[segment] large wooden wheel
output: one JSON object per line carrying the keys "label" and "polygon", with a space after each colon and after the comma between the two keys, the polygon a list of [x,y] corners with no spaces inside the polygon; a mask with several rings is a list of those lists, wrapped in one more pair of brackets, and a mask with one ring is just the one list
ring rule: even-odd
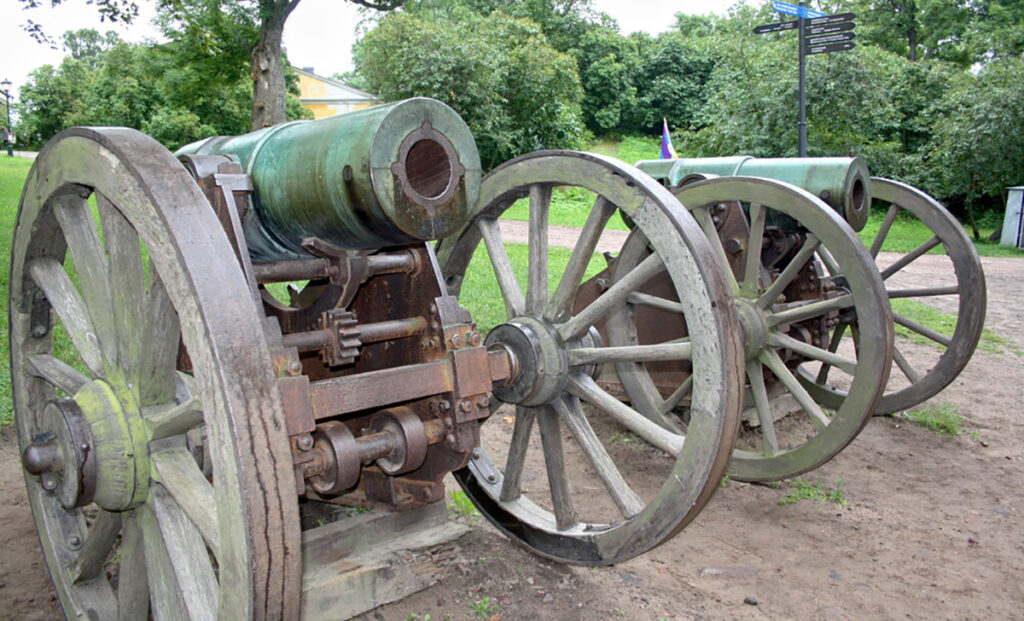
{"label": "large wooden wheel", "polygon": [[[728,278],[743,327],[746,352],[747,403],[754,415],[741,433],[728,470],[731,477],[747,481],[769,481],[795,476],[826,463],[855,437],[871,415],[885,385],[891,364],[892,322],[881,280],[861,242],[839,215],[806,191],[782,182],[758,178],[724,177],[705,180],[675,189],[674,194],[696,217],[715,250],[716,263]],[[616,369],[631,402],[654,421],[686,401],[695,383],[687,378],[667,395],[654,383],[647,362],[619,362]],[[831,413],[819,406],[799,380],[799,366],[832,363],[846,378],[849,390]],[[618,321],[608,323],[611,344],[624,346],[640,343],[634,314],[640,305],[673,310],[676,301],[649,295],[633,297]],[[712,215],[725,204],[738,202],[748,206],[737,212],[743,219],[743,238],[732,238],[729,251],[721,241]],[[857,318],[863,335],[859,348],[838,352],[829,346],[842,319]],[[630,269],[647,254],[643,239],[630,239],[615,269]],[[764,265],[766,257],[779,255],[777,247],[769,247],[773,227],[796,236],[783,236],[785,251],[771,275]],[[825,280],[825,264],[839,271],[834,279]],[[680,324],[679,333],[694,332],[693,326]],[[728,258],[731,253],[740,257],[736,265]],[[796,412],[784,416],[791,403]]]}
{"label": "large wooden wheel", "polygon": [[[907,336],[898,336],[893,350],[895,369],[875,410],[876,415],[890,414],[913,407],[937,394],[956,378],[970,360],[983,330],[987,295],[982,265],[976,249],[964,230],[952,215],[933,198],[913,187],[897,181],[880,178],[872,178],[873,197],[891,205],[869,248],[870,255],[876,260],[896,218],[910,216],[925,224],[934,234],[930,239],[891,262],[878,266],[892,304],[894,321]],[[831,381],[831,367],[825,366],[813,375],[801,375],[815,399],[828,407],[834,407],[846,397],[845,385]],[[914,262],[936,247],[942,247],[946,258],[938,276],[945,276],[945,282],[937,286],[917,286],[912,272]],[[953,316],[951,333],[945,334],[925,325],[912,314],[924,310],[923,303]],[[924,360],[912,364],[903,353],[916,341],[924,343],[915,346]],[[858,331],[858,325],[842,325],[838,330],[851,335]]]}
{"label": "large wooden wheel", "polygon": [[[601,156],[559,151],[526,155],[498,167],[484,179],[477,214],[461,234],[440,243],[438,258],[450,293],[458,295],[479,322],[486,316],[480,307],[492,302],[483,292],[484,282],[493,283],[502,322],[486,336],[489,347],[509,349],[517,363],[514,382],[494,389],[494,397],[514,406],[506,415],[500,410],[481,427],[481,446],[468,467],[454,474],[481,512],[510,537],[545,557],[592,566],[620,562],[654,547],[679,531],[696,516],[717,488],[732,448],[740,400],[742,357],[737,320],[725,280],[699,227],[667,190],[633,168]],[[693,415],[685,434],[663,429],[598,386],[594,378],[605,362],[653,359],[692,360],[695,378]],[[666,273],[681,301],[681,312],[695,329],[689,341],[654,346],[606,347],[594,327],[650,278]],[[578,290],[603,236],[617,210],[623,211],[648,238],[653,252],[582,309],[574,303]],[[552,190],[559,185],[590,192],[596,200],[571,252],[548,247],[555,233],[549,223]],[[529,199],[528,244],[504,244],[498,218],[517,200]],[[487,251],[478,253],[478,269],[469,267],[481,239]]]}
{"label": "large wooden wheel", "polygon": [[167,618],[297,618],[301,572],[297,502],[280,401],[253,300],[218,220],[183,167],[158,143],[135,130],[74,128],[59,135],[42,150],[26,181],[15,232],[10,280],[10,346],[15,415],[30,501],[45,558],[60,601],[69,618],[110,619]]}

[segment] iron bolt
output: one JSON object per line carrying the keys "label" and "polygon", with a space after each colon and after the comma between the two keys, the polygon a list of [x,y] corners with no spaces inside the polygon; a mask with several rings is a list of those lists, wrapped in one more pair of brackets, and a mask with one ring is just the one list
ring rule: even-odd
{"label": "iron bolt", "polygon": [[313,439],[311,435],[306,434],[298,436],[297,441],[297,445],[300,450],[306,451],[310,450],[313,446]]}
{"label": "iron bolt", "polygon": [[452,345],[455,349],[460,349],[463,345],[463,338],[461,334],[456,333],[450,337],[450,341]]}
{"label": "iron bolt", "polygon": [[296,376],[301,374],[302,370],[302,365],[300,361],[296,359],[292,359],[288,362],[287,369],[287,374],[292,376]]}
{"label": "iron bolt", "polygon": [[479,408],[487,408],[489,405],[489,399],[486,395],[482,395],[477,398],[476,403]]}
{"label": "iron bolt", "polygon": [[451,408],[451,404],[447,401],[443,401],[440,403],[440,407],[443,412],[448,412]]}
{"label": "iron bolt", "polygon": [[469,334],[469,344],[475,347],[481,345],[482,341],[482,337],[479,332],[474,331]]}
{"label": "iron bolt", "polygon": [[445,438],[446,442],[451,445],[454,445],[455,441],[455,437],[452,433],[448,433]]}
{"label": "iron bolt", "polygon": [[71,535],[68,540],[68,546],[72,549],[78,549],[82,544],[82,540],[80,536],[76,535]]}
{"label": "iron bolt", "polygon": [[76,193],[79,197],[84,199],[89,197],[92,193],[92,189],[86,186],[80,185],[76,187]]}
{"label": "iron bolt", "polygon": [[602,278],[598,278],[595,282],[598,288],[604,290],[608,288],[609,286],[607,279]]}
{"label": "iron bolt", "polygon": [[474,407],[472,401],[468,399],[463,399],[460,403],[460,409],[464,412],[468,413],[472,411]]}
{"label": "iron bolt", "polygon": [[740,252],[742,248],[742,241],[734,237],[728,239],[725,244],[725,250],[731,254],[736,254]]}
{"label": "iron bolt", "polygon": [[56,476],[51,473],[45,473],[41,475],[41,483],[44,490],[48,491],[52,491],[56,489],[58,485],[58,481]]}
{"label": "iron bolt", "polygon": [[478,448],[473,449],[473,450],[471,455],[472,459],[477,460],[480,458],[480,452]]}
{"label": "iron bolt", "polygon": [[31,333],[34,338],[41,338],[46,335],[48,331],[45,325],[39,324],[33,327]]}
{"label": "iron bolt", "polygon": [[496,482],[496,475],[492,474],[487,474],[486,478],[488,482],[492,483]]}

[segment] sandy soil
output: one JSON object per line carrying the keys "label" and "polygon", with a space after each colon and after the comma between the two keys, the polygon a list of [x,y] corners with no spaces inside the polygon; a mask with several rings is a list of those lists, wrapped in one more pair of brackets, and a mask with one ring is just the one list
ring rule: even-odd
{"label": "sandy soil", "polygon": [[[524,619],[694,619],[711,618],[826,619],[901,618],[924,619],[1024,619],[1024,432],[1020,412],[1024,381],[1024,358],[1014,352],[978,352],[960,378],[926,405],[955,404],[973,435],[942,436],[897,418],[875,418],[846,451],[805,478],[832,487],[841,483],[848,507],[806,500],[780,507],[788,488],[728,482],[691,526],[674,539],[646,555],[614,567],[592,569],[555,565],[529,554],[477,519],[470,534],[463,538],[450,576],[430,589],[365,615],[366,619]],[[24,490],[11,429],[0,432],[0,584],[0,618],[49,619],[60,615],[44,568]],[[987,327],[1024,350],[1024,260],[985,258],[989,296]],[[913,279],[927,280],[943,258],[929,255],[914,264]],[[635,451],[635,462],[647,460],[647,447],[635,443],[616,445],[617,459]],[[913,362],[926,354],[908,345],[906,353]],[[493,606],[475,605],[487,597]]]}

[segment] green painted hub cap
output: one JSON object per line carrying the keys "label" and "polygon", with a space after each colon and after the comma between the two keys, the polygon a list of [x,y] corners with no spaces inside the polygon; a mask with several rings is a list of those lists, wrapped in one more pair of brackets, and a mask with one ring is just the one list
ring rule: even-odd
{"label": "green painted hub cap", "polygon": [[73,398],[86,420],[91,438],[90,455],[95,464],[95,483],[94,502],[103,508],[112,511],[123,510],[140,505],[147,498],[150,476],[148,453],[148,440],[140,413],[134,399],[128,391],[122,391],[126,398],[119,398],[111,384],[104,380],[98,379],[83,386]]}

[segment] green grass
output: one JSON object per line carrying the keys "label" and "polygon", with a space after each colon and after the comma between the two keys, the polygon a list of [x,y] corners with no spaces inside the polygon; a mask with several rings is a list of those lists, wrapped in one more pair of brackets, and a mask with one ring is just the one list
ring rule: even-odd
{"label": "green grass", "polygon": [[[506,321],[506,311],[484,244],[480,243],[468,267],[461,291],[460,304],[470,311],[479,330],[485,334],[495,326]],[[528,246],[524,244],[506,244],[506,248],[522,291],[526,291],[528,259],[529,255]],[[559,284],[556,276],[563,273],[571,255],[571,250],[558,247],[549,247],[549,273],[553,274],[549,281],[549,290],[552,295]],[[605,260],[599,255],[595,254],[592,258],[583,280],[589,279],[605,267]]]}
{"label": "green grass", "polygon": [[784,497],[778,501],[779,506],[793,504],[802,500],[812,500],[816,502],[830,502],[840,507],[846,507],[849,503],[842,490],[843,482],[839,480],[834,488],[828,488],[820,481],[810,482],[800,478],[785,481],[791,491]]}
{"label": "green grass", "polygon": [[498,610],[499,606],[498,601],[494,598],[489,596],[485,596],[471,603],[470,611],[475,617],[487,619]]}
{"label": "green grass", "polygon": [[[904,298],[897,298],[890,301],[894,312],[931,329],[947,337],[951,337],[955,329],[957,317],[956,313],[948,313],[918,301]],[[978,349],[992,353],[1000,354],[1009,352],[1019,356],[1024,356],[1024,352],[1005,338],[984,327],[978,345]],[[912,342],[944,350],[943,345],[900,325],[895,325],[894,329],[897,336],[907,338]]]}
{"label": "green grass", "polygon": [[457,519],[465,519],[471,527],[480,515],[474,504],[462,490],[457,491],[453,491],[449,494],[450,502],[448,505],[448,510],[451,516]]}
{"label": "green grass", "polygon": [[[922,222],[907,212],[901,211],[887,235],[881,251],[906,253],[913,250],[933,237],[934,233]],[[1019,257],[1024,259],[1024,251],[986,241],[974,241],[975,247],[981,256]],[[865,227],[858,234],[866,245],[870,246],[883,222],[886,214],[886,209],[874,208]],[[929,254],[946,254],[941,245],[929,251]],[[980,229],[983,240],[995,229]]]}
{"label": "green grass", "polygon": [[949,402],[940,406],[926,408],[905,413],[903,417],[913,423],[926,428],[936,433],[952,436],[957,436],[968,431],[963,428],[963,422],[958,408]]}
{"label": "green grass", "polygon": [[31,161],[23,158],[11,158],[0,155],[0,232],[0,283],[3,287],[0,314],[0,358],[2,358],[2,370],[0,370],[0,427],[5,426],[13,421],[9,367],[8,322],[7,306],[8,302],[10,258],[12,235],[16,220],[19,200],[24,183],[31,165]]}

